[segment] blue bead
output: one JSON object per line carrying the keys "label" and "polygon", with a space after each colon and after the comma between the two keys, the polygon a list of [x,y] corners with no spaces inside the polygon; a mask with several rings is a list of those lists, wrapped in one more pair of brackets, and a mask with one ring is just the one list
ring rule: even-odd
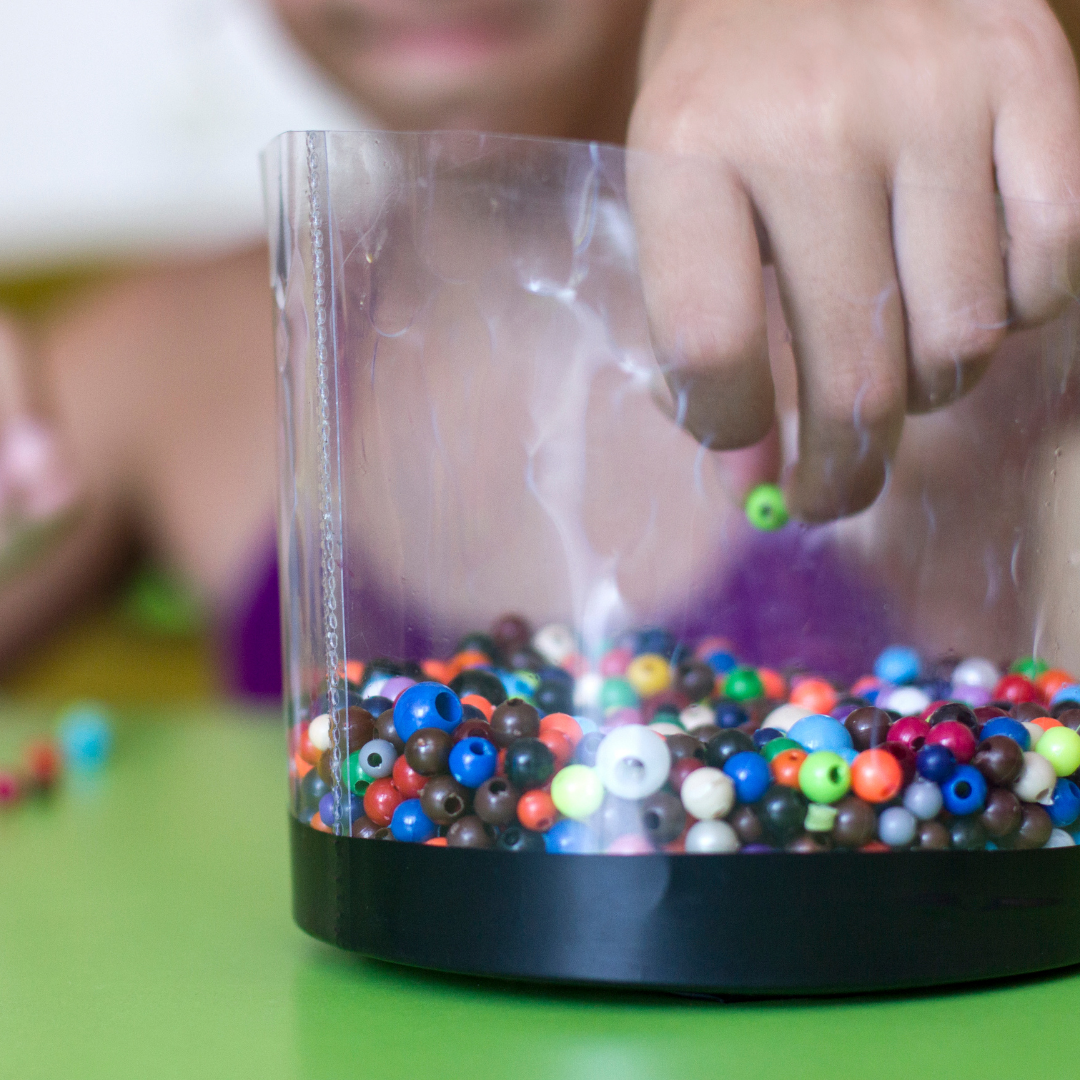
{"label": "blue bead", "polygon": [[559,821],[544,834],[544,842],[547,853],[564,854],[595,853],[598,849],[597,840],[591,829],[584,823],[571,819],[564,819]]}
{"label": "blue bead", "polygon": [[65,712],[59,724],[58,737],[67,767],[73,771],[79,772],[96,770],[104,764],[111,750],[113,740],[112,725],[108,715],[103,709],[90,704],[72,707]]}
{"label": "blue bead", "polygon": [[935,783],[942,784],[952,776],[956,768],[956,761],[954,755],[946,746],[938,744],[932,744],[919,750],[916,756],[916,767],[920,776]]}
{"label": "blue bead", "polygon": [[452,731],[463,719],[463,710],[458,697],[445,685],[433,682],[423,682],[408,688],[400,696],[394,706],[394,726],[398,736],[406,742],[414,732],[425,727],[439,728],[445,731]]}
{"label": "blue bead", "polygon": [[762,797],[772,781],[769,765],[758,753],[751,751],[743,751],[732,756],[723,766],[723,770],[733,781],[737,797],[740,803],[753,803]]}
{"label": "blue bead", "polygon": [[728,673],[738,666],[738,661],[736,657],[730,653],[725,651],[716,651],[705,657],[705,661],[712,669],[716,674],[721,675]]}
{"label": "blue bead", "polygon": [[[347,797],[342,799],[340,805],[340,821],[343,827],[347,827],[353,821],[364,815],[362,799],[354,794],[348,793]],[[334,816],[334,793],[330,791],[323,795],[319,802],[319,815],[323,823],[331,829],[336,829],[336,824]]]}
{"label": "blue bead", "polygon": [[881,691],[881,688],[871,687],[863,691],[862,696],[869,706],[875,705],[878,697]]}
{"label": "blue bead", "polygon": [[949,701],[952,697],[952,685],[949,680],[937,679],[919,683],[919,688],[923,690],[930,698],[932,702],[941,701]]}
{"label": "blue bead", "polygon": [[574,718],[580,726],[583,736],[599,730],[599,725],[595,719],[579,715],[575,715]]}
{"label": "blue bead", "polygon": [[1080,684],[1070,684],[1062,688],[1054,694],[1051,700],[1051,708],[1055,707],[1060,704],[1067,702],[1075,703],[1080,705]]}
{"label": "blue bead", "polygon": [[663,628],[649,628],[636,633],[634,647],[635,655],[650,654],[657,654],[670,659],[676,647],[676,638],[671,632]]}
{"label": "blue bead", "polygon": [[378,717],[383,712],[393,707],[394,702],[387,698],[380,695],[374,695],[363,699],[361,706],[370,712],[373,717]]}
{"label": "blue bead", "polygon": [[971,765],[958,765],[950,778],[941,785],[942,796],[945,808],[952,814],[958,816],[966,816],[982,810],[985,805],[987,790],[987,784],[981,773]]}
{"label": "blue bead", "polygon": [[835,751],[848,765],[852,764],[860,752],[852,746]]}
{"label": "blue bead", "polygon": [[1020,744],[1022,751],[1030,750],[1031,735],[1022,723],[1010,717],[993,717],[982,726],[979,735],[980,740],[985,740],[994,735],[1002,735],[1012,738]]}
{"label": "blue bead", "polygon": [[391,832],[396,840],[408,842],[423,842],[435,836],[437,830],[435,824],[424,812],[418,797],[404,801],[398,805],[393,814],[390,826]]}
{"label": "blue bead", "polygon": [[817,714],[802,718],[792,725],[787,736],[798,743],[809,752],[824,750],[836,752],[853,747],[852,737],[842,722],[828,716]]}
{"label": "blue bead", "polygon": [[1080,788],[1071,780],[1063,778],[1058,780],[1053,792],[1053,803],[1046,808],[1055,827],[1066,828],[1074,823],[1080,815]]}
{"label": "blue bead", "polygon": [[734,701],[721,700],[715,707],[715,724],[722,728],[733,728],[748,722],[749,716],[745,709]]}
{"label": "blue bead", "polygon": [[886,648],[878,657],[874,666],[874,674],[884,681],[898,686],[913,682],[918,678],[921,665],[919,654],[910,646],[894,645]]}
{"label": "blue bead", "polygon": [[502,682],[508,698],[519,698],[531,703],[539,681],[533,681],[516,672],[496,672]]}
{"label": "blue bead", "polygon": [[756,748],[760,749],[767,743],[777,738],[785,737],[784,732],[771,728],[761,728],[753,734],[752,738]]}
{"label": "blue bead", "polygon": [[494,745],[486,739],[478,738],[464,738],[454,746],[449,757],[449,767],[451,774],[459,783],[468,788],[475,788],[494,775],[497,765],[497,751]]}

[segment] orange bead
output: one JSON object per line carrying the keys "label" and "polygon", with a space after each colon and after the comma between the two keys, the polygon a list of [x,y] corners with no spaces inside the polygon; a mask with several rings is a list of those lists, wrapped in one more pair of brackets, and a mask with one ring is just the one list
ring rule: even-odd
{"label": "orange bead", "polygon": [[422,842],[428,846],[433,846],[444,847],[448,846],[448,841],[446,837],[434,837]]}
{"label": "orange bead", "polygon": [[332,831],[322,820],[318,812],[317,811],[310,821],[311,827],[317,830],[325,833],[329,833]]}
{"label": "orange bead", "polygon": [[589,662],[585,657],[577,653],[571,653],[562,660],[559,666],[577,679],[589,672]]}
{"label": "orange bead", "polygon": [[859,678],[852,686],[849,693],[854,696],[863,696],[866,692],[880,689],[882,682],[878,677],[871,675],[866,675]]}
{"label": "orange bead", "polygon": [[789,701],[816,714],[828,714],[835,705],[838,699],[838,695],[830,683],[823,679],[817,678],[803,678],[792,687]]}
{"label": "orange bead", "polygon": [[301,779],[315,766],[308,762],[298,753],[294,757],[295,768],[297,777]]}
{"label": "orange bead", "polygon": [[456,669],[458,673],[469,668],[486,666],[491,664],[491,658],[485,654],[477,650],[466,650],[457,654],[451,659],[451,663]]}
{"label": "orange bead", "polygon": [[775,756],[770,764],[770,769],[774,779],[779,784],[796,789],[800,788],[798,777],[801,765],[808,755],[803,749],[790,749],[781,752]]}
{"label": "orange bead", "polygon": [[888,852],[892,850],[888,845],[880,841],[873,841],[859,848],[860,852],[875,853]]}
{"label": "orange bead", "polygon": [[1045,731],[1053,727],[1064,726],[1057,720],[1051,717],[1037,717],[1030,722],[1041,728]]}
{"label": "orange bead", "polygon": [[865,801],[871,803],[881,803],[889,801],[899,792],[903,784],[903,770],[897,758],[887,750],[871,749],[861,752],[850,765],[851,784],[853,792]]}
{"label": "orange bead", "polygon": [[348,682],[355,684],[362,684],[365,669],[365,665],[361,660],[348,660],[344,666],[344,676]]}
{"label": "orange bead", "polygon": [[555,822],[558,818],[558,812],[549,794],[541,790],[533,790],[525,793],[519,800],[517,806],[517,815],[520,822],[525,828],[539,832],[546,832]]}
{"label": "orange bead", "polygon": [[541,733],[551,729],[561,732],[569,741],[572,747],[575,748],[583,736],[580,726],[572,716],[564,713],[551,713],[541,718],[539,728]]}
{"label": "orange bead", "polygon": [[448,684],[457,672],[451,672],[451,666],[449,662],[436,659],[426,659],[421,662],[421,669],[426,677],[432,681]]}
{"label": "orange bead", "polygon": [[1051,700],[1056,693],[1066,686],[1073,685],[1078,681],[1067,672],[1061,669],[1049,669],[1035,678],[1035,684],[1042,692],[1046,700]]}
{"label": "orange bead", "polygon": [[569,738],[561,731],[555,728],[544,729],[542,725],[538,736],[540,742],[547,746],[555,758],[555,767],[556,771],[563,768],[570,760],[573,755],[574,747]]}
{"label": "orange bead", "polygon": [[466,694],[460,700],[463,705],[471,705],[479,709],[484,715],[487,720],[490,720],[495,707],[485,698],[481,695],[477,694]]}
{"label": "orange bead", "polygon": [[781,674],[772,669],[766,668],[757,668],[758,675],[762,683],[766,698],[781,701],[786,698],[788,690],[786,682]]}

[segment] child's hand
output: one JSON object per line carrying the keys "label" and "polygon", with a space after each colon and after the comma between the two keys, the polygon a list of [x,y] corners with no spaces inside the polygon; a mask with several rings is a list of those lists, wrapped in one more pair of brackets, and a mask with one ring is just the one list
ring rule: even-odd
{"label": "child's hand", "polygon": [[[1008,327],[1036,323],[1059,313],[1080,284],[1080,91],[1072,53],[1060,26],[1043,0],[657,0],[646,35],[641,86],[630,129],[631,148],[704,156],[723,164],[711,172],[688,170],[663,184],[632,184],[653,334],[690,432],[719,449],[747,446],[764,437],[773,421],[774,399],[766,343],[759,232],[776,267],[798,367],[799,459],[788,485],[792,510],[807,520],[824,520],[861,510],[878,496],[907,413],[940,407],[971,388]],[[1004,196],[1007,248],[1002,247],[995,188]]]}
{"label": "child's hand", "polygon": [[32,554],[42,536],[70,510],[75,500],[76,488],[71,470],[63,460],[55,437],[46,425],[33,417],[27,388],[28,352],[23,339],[14,325],[0,317],[0,579],[15,564]]}

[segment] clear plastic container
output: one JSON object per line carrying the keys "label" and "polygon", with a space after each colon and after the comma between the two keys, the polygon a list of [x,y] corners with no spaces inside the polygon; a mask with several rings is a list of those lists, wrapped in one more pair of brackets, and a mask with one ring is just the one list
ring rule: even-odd
{"label": "clear plastic container", "polygon": [[[975,391],[941,412],[908,418],[883,494],[869,510],[828,526],[779,525],[768,490],[747,517],[739,460],[704,449],[683,427],[686,399],[667,388],[678,346],[657,357],[645,309],[650,270],[680,256],[653,230],[641,254],[635,220],[642,192],[667,190],[700,207],[706,240],[713,164],[630,157],[614,146],[465,134],[312,133],[282,135],[265,154],[280,408],[280,543],[295,909],[304,929],[349,949],[421,966],[496,975],[749,992],[826,991],[932,984],[1033,971],[1080,961],[1080,870],[1075,773],[1078,572],[1077,305],[1049,325],[1008,338]],[[788,462],[798,456],[794,361],[772,269],[764,280],[781,443]],[[862,181],[789,177],[810,216],[847,183],[854,202],[866,191]],[[838,281],[835,309],[857,333],[882,317],[880,298],[849,295]],[[991,196],[935,192],[935,212],[945,217],[1003,211]],[[1047,216],[1056,208],[1017,206],[1002,215]]]}

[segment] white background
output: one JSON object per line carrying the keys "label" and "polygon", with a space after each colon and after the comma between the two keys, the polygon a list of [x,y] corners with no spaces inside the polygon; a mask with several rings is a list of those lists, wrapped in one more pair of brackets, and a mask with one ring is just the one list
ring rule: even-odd
{"label": "white background", "polygon": [[263,225],[257,154],[272,137],[284,129],[362,127],[362,119],[320,78],[290,44],[258,0],[47,0],[38,4],[8,0],[0,5],[0,274],[5,278],[104,259],[200,247],[226,246],[261,234]]}

